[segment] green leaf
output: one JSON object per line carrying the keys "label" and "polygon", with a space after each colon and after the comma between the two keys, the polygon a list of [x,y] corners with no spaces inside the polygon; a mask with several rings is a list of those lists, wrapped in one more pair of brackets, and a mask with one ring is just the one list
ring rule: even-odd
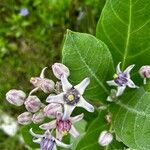
{"label": "green leaf", "polygon": [[141,89],[133,90],[122,96],[120,100],[115,103],[117,104],[112,104],[111,107],[110,105],[113,116],[113,128],[118,137],[122,140],[124,144],[125,144],[131,148],[138,150],[150,150],[150,93],[149,91],[144,89],[145,88],[139,88]]}
{"label": "green leaf", "polygon": [[110,127],[110,125],[106,124],[106,122],[104,118],[107,113],[105,112],[100,112],[99,116],[97,117],[89,127],[85,135],[80,141],[77,146],[76,150],[101,150],[108,149],[106,150],[122,149],[125,147],[122,143],[116,141],[115,138],[114,138],[112,143],[106,147],[103,147],[98,144],[98,140],[99,136],[102,131],[106,130],[108,131]]}
{"label": "green leaf", "polygon": [[104,8],[101,16],[98,23],[97,28],[97,37],[108,45],[113,57],[115,65],[117,65],[117,63],[121,61],[122,63],[122,69],[123,69],[130,64],[134,64],[134,63],[139,67],[142,65],[146,64],[150,64],[149,57],[150,59],[150,52],[149,54],[150,48],[150,10],[150,1],[148,0],[107,0],[106,4]]}
{"label": "green leaf", "polygon": [[90,99],[96,100],[97,99],[103,99],[105,98],[107,93],[108,93],[108,89],[106,87],[106,79],[108,79],[108,75],[111,75],[111,73],[113,69],[113,63],[111,55],[107,47],[104,43],[97,39],[93,36],[88,34],[75,32],[68,30],[66,35],[65,37],[63,49],[63,63],[70,69],[71,73],[70,80],[74,83],[72,84],[76,84],[80,82],[86,77],[90,77],[91,81],[90,85],[87,89],[85,95]]}

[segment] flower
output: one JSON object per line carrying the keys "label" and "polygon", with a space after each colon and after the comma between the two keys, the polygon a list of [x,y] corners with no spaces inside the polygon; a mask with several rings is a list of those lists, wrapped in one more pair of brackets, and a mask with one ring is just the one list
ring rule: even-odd
{"label": "flower", "polygon": [[64,113],[63,120],[64,118],[68,118],[68,116],[70,116],[75,107],[82,107],[88,111],[90,112],[94,112],[94,107],[85,100],[82,96],[86,88],[89,84],[90,83],[90,79],[89,78],[85,78],[82,82],[75,86],[72,86],[67,79],[67,77],[63,75],[61,78],[63,92],[55,96],[51,96],[51,95],[47,97],[46,101],[49,103],[59,103],[64,105]]}
{"label": "flower", "polygon": [[24,101],[26,97],[26,95],[23,91],[14,89],[11,90],[6,93],[6,100],[10,103],[17,106],[20,106],[24,104]]}
{"label": "flower", "polygon": [[45,73],[45,69],[46,71],[47,67],[44,67],[41,72],[40,75],[40,77],[32,77],[30,80],[30,82],[34,85],[35,89],[33,89],[30,93],[30,94],[40,89],[41,90],[45,92],[46,93],[50,93],[54,91],[55,85],[54,81],[50,80],[44,77],[46,76],[44,75]]}
{"label": "flower", "polygon": [[69,145],[64,143],[60,141],[54,137],[53,137],[49,131],[50,130],[45,131],[45,133],[43,134],[36,134],[32,131],[32,127],[30,130],[30,134],[34,137],[33,140],[33,142],[40,144],[40,149],[43,150],[54,150],[58,149],[55,147],[58,146],[65,148],[69,148],[73,145],[71,144]]}
{"label": "flower", "polygon": [[38,124],[43,122],[45,118],[44,114],[42,110],[39,111],[34,114],[33,115],[32,120],[34,124]]}
{"label": "flower", "polygon": [[143,83],[146,84],[146,78],[150,78],[150,66],[148,65],[144,65],[146,66],[142,66],[139,71],[140,76],[143,78],[144,78]]}
{"label": "flower", "polygon": [[54,65],[52,65],[52,69],[53,73],[56,77],[56,78],[61,79],[61,76],[64,75],[67,77],[70,75],[70,71],[69,70],[66,66],[61,63],[54,63]]}
{"label": "flower", "polygon": [[99,137],[98,142],[101,146],[105,146],[109,145],[112,141],[113,140],[113,136],[110,132],[106,131],[102,131]]}
{"label": "flower", "polygon": [[123,94],[124,91],[126,87],[127,86],[131,88],[138,88],[130,78],[130,72],[133,68],[135,65],[131,65],[126,68],[123,72],[120,70],[120,66],[121,62],[117,65],[116,72],[117,72],[114,76],[114,80],[108,81],[107,82],[108,85],[111,86],[117,86],[118,88],[116,95],[117,97]]}
{"label": "flower", "polygon": [[20,15],[23,16],[27,16],[29,14],[29,10],[26,8],[22,8],[20,11]]}
{"label": "flower", "polygon": [[40,100],[37,96],[33,95],[34,96],[31,95],[29,96],[28,97],[24,103],[26,108],[29,112],[36,112],[40,109],[41,105],[41,101]]}
{"label": "flower", "polygon": [[62,113],[58,113],[57,115],[57,119],[52,121],[48,123],[43,123],[45,124],[40,125],[40,128],[45,130],[56,129],[56,137],[60,140],[61,140],[63,136],[68,134],[69,133],[75,138],[76,138],[79,136],[79,132],[76,129],[73,124],[81,120],[82,118],[83,120],[84,115],[83,113],[74,117],[64,118],[66,119],[61,118],[63,117],[63,114]]}
{"label": "flower", "polygon": [[20,114],[17,118],[19,124],[26,125],[31,123],[32,121],[32,113],[30,112],[23,112],[25,113]]}

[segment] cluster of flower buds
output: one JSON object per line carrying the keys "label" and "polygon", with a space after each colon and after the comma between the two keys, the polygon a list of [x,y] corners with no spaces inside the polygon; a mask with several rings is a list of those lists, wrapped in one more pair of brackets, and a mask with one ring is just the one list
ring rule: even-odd
{"label": "cluster of flower buds", "polygon": [[[23,91],[14,89],[7,92],[6,97],[7,101],[14,105],[19,106],[24,105],[27,111],[19,115],[17,119],[19,124],[26,125],[32,123],[32,122],[36,124],[40,124],[39,127],[44,130],[44,134],[39,135],[34,133],[31,128],[30,132],[34,137],[33,142],[39,143],[41,150],[51,149],[52,150],[56,149],[56,145],[68,148],[72,145],[68,145],[61,142],[65,135],[70,134],[75,138],[79,137],[79,133],[73,124],[79,121],[84,118],[84,114],[80,114],[76,116],[71,116],[73,111],[77,107],[82,107],[90,112],[94,112],[94,107],[84,99],[83,95],[86,88],[90,84],[90,79],[86,78],[77,85],[73,86],[68,80],[70,73],[69,69],[64,65],[60,63],[56,63],[52,66],[52,70],[55,77],[60,81],[55,82],[49,79],[45,78],[45,71],[47,67],[43,68],[39,77],[32,77],[29,81],[33,84],[34,88],[27,96]],[[42,91],[49,94],[46,100],[47,104],[40,100],[34,93],[38,91]],[[54,120],[44,123],[45,118],[55,119]],[[56,139],[54,136],[52,135],[56,135]]]}

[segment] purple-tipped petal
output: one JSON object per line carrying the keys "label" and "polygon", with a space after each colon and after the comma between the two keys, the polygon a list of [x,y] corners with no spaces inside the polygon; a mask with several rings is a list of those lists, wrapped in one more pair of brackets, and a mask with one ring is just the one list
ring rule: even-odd
{"label": "purple-tipped petal", "polygon": [[63,75],[62,77],[61,75],[62,88],[64,92],[65,92],[71,89],[72,87],[71,83],[68,81],[67,77]]}
{"label": "purple-tipped petal", "polygon": [[45,130],[49,130],[55,128],[56,128],[56,120],[54,120],[48,123],[45,123],[39,126],[41,129]]}
{"label": "purple-tipped petal", "polygon": [[120,86],[120,88],[119,86],[116,94],[116,97],[121,96],[123,93],[126,87],[127,86]]}
{"label": "purple-tipped petal", "polygon": [[90,78],[86,78],[79,83],[79,84],[74,87],[81,95],[83,94],[86,88],[90,83]]}
{"label": "purple-tipped petal", "polygon": [[62,118],[65,119],[71,118],[70,117],[70,116],[72,113],[75,107],[76,106],[64,104],[64,113]]}
{"label": "purple-tipped petal", "polygon": [[137,87],[131,79],[128,79],[127,85],[129,86],[127,87],[134,88],[138,88],[138,85]]}
{"label": "purple-tipped petal", "polygon": [[73,125],[72,125],[70,130],[69,133],[75,138],[79,137],[80,134],[79,133]]}
{"label": "purple-tipped petal", "polygon": [[121,62],[119,62],[116,68],[116,72],[117,74],[122,73],[120,67]]}
{"label": "purple-tipped petal", "polygon": [[88,103],[81,95],[80,100],[77,105],[78,107],[82,107],[88,111],[90,112],[94,112],[94,107],[89,103]]}
{"label": "purple-tipped petal", "polygon": [[63,97],[64,93],[59,94],[54,96],[50,95],[47,97],[46,102],[51,103],[55,103],[64,104],[64,102]]}
{"label": "purple-tipped petal", "polygon": [[72,119],[70,119],[72,123],[78,122],[79,121],[83,119],[84,115],[83,112],[82,114],[72,117],[70,118]]}
{"label": "purple-tipped petal", "polygon": [[134,64],[129,66],[124,70],[124,72],[123,73],[127,75],[127,78],[130,78],[130,73],[133,68],[135,65]]}
{"label": "purple-tipped petal", "polygon": [[110,80],[112,81],[107,81],[107,84],[110,86],[119,86],[113,81],[115,80]]}
{"label": "purple-tipped petal", "polygon": [[56,139],[55,138],[56,145],[57,145],[64,148],[69,148],[73,145],[72,144],[68,145],[70,144],[66,144]]}

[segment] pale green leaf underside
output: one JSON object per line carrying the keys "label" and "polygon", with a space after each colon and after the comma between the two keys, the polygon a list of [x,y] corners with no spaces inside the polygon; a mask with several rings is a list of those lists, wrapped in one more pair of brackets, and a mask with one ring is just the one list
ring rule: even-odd
{"label": "pale green leaf underside", "polygon": [[86,96],[90,99],[104,99],[104,98],[108,92],[108,90],[106,87],[106,80],[108,79],[108,75],[110,75],[110,70],[112,73],[113,64],[110,52],[104,43],[97,39],[93,36],[88,34],[82,33],[73,32],[68,30],[66,35],[65,37],[63,49],[63,60],[62,60],[65,65],[68,66],[71,72],[70,80],[75,84],[79,83],[82,80],[86,77],[90,77],[91,81],[90,85],[86,91]]}
{"label": "pale green leaf underside", "polygon": [[101,16],[97,26],[97,37],[107,44],[111,52],[114,59],[115,65],[119,62],[121,61],[122,63],[122,67],[123,69],[130,64],[136,64],[137,68],[144,64],[150,64],[150,10],[150,1],[148,0],[107,0],[107,2],[104,8]]}
{"label": "pale green leaf underside", "polygon": [[113,106],[111,106],[112,113],[114,114],[113,119],[113,127],[115,131],[115,132],[122,141],[128,146],[134,149],[139,150],[150,150],[150,92],[146,91],[142,88],[138,89],[138,90],[130,92],[125,95]]}

